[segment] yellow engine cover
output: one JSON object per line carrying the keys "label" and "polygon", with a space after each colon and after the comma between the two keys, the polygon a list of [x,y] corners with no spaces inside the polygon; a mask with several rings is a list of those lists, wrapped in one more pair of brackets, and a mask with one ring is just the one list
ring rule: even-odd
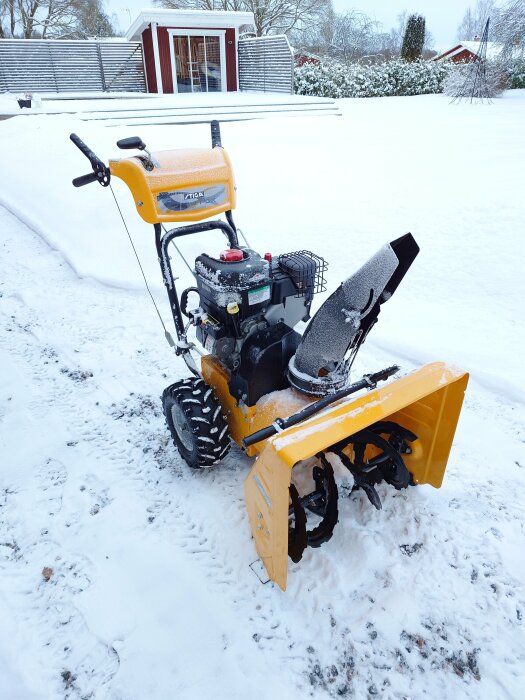
{"label": "yellow engine cover", "polygon": [[230,160],[225,150],[219,146],[211,149],[182,149],[156,152],[151,155],[156,167],[149,171],[144,166],[140,156],[109,161],[111,175],[122,179],[130,189],[138,213],[147,223],[176,222],[190,222],[199,221],[235,208],[235,184]]}

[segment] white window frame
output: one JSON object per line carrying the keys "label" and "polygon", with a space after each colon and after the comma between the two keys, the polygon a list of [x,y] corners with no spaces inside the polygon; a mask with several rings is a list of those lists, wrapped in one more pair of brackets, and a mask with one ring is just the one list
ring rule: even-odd
{"label": "white window frame", "polygon": [[220,92],[227,92],[226,56],[225,43],[226,30],[220,30],[212,29],[208,30],[204,29],[195,30],[191,29],[168,29],[173,88],[173,93],[178,93],[176,66],[175,58],[174,43],[173,38],[176,36],[195,37],[218,36],[220,40],[221,84],[221,88]]}

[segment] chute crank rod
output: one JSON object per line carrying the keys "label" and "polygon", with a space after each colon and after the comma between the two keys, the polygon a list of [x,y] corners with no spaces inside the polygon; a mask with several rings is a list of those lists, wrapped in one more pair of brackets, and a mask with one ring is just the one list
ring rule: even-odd
{"label": "chute crank rod", "polygon": [[400,370],[399,366],[395,365],[374,373],[365,375],[362,379],[350,385],[322,398],[306,407],[297,413],[292,415],[287,418],[277,418],[273,424],[259,430],[245,437],[242,441],[243,447],[248,447],[260,441],[268,438],[280,431],[288,428],[299,423],[317,413],[329,405],[353,393],[365,388],[375,388],[380,381],[384,381]]}

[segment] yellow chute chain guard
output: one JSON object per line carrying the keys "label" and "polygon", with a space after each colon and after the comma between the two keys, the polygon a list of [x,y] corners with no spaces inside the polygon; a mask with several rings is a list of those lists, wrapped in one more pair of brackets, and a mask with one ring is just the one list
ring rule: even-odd
{"label": "yellow chute chain guard", "polygon": [[[376,486],[383,481],[397,489],[423,484],[441,487],[468,380],[466,371],[435,361],[401,377],[397,365],[380,370],[351,383],[350,372],[354,358],[378,318],[382,304],[390,299],[420,250],[410,232],[385,245],[332,293],[311,317],[313,295],[325,291],[326,261],[308,249],[263,256],[240,242],[232,214],[235,204],[235,185],[230,159],[222,147],[219,123],[211,122],[212,148],[149,152],[139,136],[117,141],[118,148],[137,151],[132,157],[110,160],[108,168],[74,133],[70,138],[91,163],[92,172],[72,181],[77,188],[93,181],[107,187],[113,175],[125,181],[139,215],[154,227],[156,249],[176,331],[175,353],[184,359],[192,376],[169,385],[161,397],[168,428],[183,459],[193,468],[210,468],[227,455],[232,440],[255,460],[245,482],[245,500],[255,547],[271,581],[286,590],[289,558],[299,562],[306,547],[319,547],[330,539],[339,517],[336,474],[347,474],[378,510],[382,505]],[[228,247],[216,257],[203,252],[194,262],[195,285],[178,294],[168,249],[175,238],[215,229],[225,235]],[[199,368],[191,353],[197,346],[187,335],[191,327],[204,351]],[[296,329],[300,321],[308,323],[302,335]],[[185,224],[163,231],[163,223]],[[226,219],[210,219],[222,213]]]}

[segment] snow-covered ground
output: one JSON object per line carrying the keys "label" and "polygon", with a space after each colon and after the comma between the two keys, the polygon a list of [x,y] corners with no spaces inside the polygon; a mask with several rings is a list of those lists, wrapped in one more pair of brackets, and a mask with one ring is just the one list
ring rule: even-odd
{"label": "snow-covered ground", "polygon": [[[0,276],[0,698],[219,699],[377,696],[387,698],[521,698],[524,678],[524,575],[525,399],[523,281],[525,198],[525,91],[513,91],[491,105],[451,105],[444,96],[352,100],[341,103],[343,118],[277,119],[223,125],[223,141],[234,163],[238,188],[237,221],[254,247],[262,252],[310,248],[329,260],[329,291],[385,242],[411,230],[422,250],[360,354],[358,371],[372,371],[398,360],[406,371],[433,358],[458,363],[473,373],[443,488],[420,487],[401,493],[382,486],[383,510],[377,513],[360,493],[346,499],[350,484],[340,477],[340,521],[331,541],[290,567],[288,591],[261,585],[247,565],[255,559],[243,503],[243,481],[250,463],[236,448],[217,469],[194,473],[182,463],[168,437],[158,401],[163,388],[186,372],[164,341],[110,193],[95,185],[74,191],[70,178],[88,172],[87,162],[67,139],[73,129],[103,158],[116,154],[115,141],[135,131],[43,115],[1,121]],[[169,320],[150,228],[137,219],[128,191],[115,180],[114,187],[165,319]],[[141,127],[139,134],[151,149],[209,144],[207,126]],[[190,258],[203,249],[218,253],[224,241],[211,233],[179,244]],[[180,265],[181,286],[190,274]]]}
{"label": "snow-covered ground", "polygon": [[89,92],[85,93],[35,93],[32,100],[31,108],[20,108],[17,100],[24,97],[23,93],[18,94],[8,93],[0,94],[0,115],[62,114],[68,113],[83,120],[88,114],[90,118],[106,118],[110,113],[128,114],[134,117],[147,115],[180,112],[189,114],[212,110],[226,114],[230,111],[243,111],[244,115],[251,106],[263,111],[270,107],[293,110],[293,108],[325,106],[335,103],[332,99],[307,96],[274,93],[248,92],[191,93],[158,95],[154,93],[106,93]]}

